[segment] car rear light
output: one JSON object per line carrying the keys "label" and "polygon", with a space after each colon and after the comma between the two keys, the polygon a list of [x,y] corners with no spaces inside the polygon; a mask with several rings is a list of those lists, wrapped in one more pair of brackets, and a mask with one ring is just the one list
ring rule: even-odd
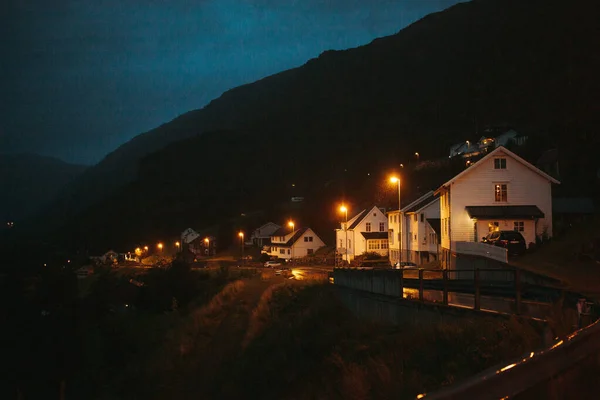
{"label": "car rear light", "polygon": [[499,241],[502,245],[506,245],[508,244],[508,240],[499,240]]}

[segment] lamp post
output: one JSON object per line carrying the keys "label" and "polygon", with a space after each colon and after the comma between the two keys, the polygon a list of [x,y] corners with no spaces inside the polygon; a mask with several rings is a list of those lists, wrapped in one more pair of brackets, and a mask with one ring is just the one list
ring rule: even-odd
{"label": "lamp post", "polygon": [[180,243],[181,242],[177,241],[175,242],[175,246],[177,250],[178,253],[180,249]]}
{"label": "lamp post", "polygon": [[207,251],[207,255],[210,256],[210,241],[208,237],[204,239],[205,245],[206,243]]}
{"label": "lamp post", "polygon": [[[289,221],[288,224],[288,226],[290,226],[292,230],[292,237],[293,239],[293,234],[295,230],[295,225],[293,221]],[[294,244],[292,241],[291,246],[291,259],[293,262],[294,254],[294,250],[293,246]]]}
{"label": "lamp post", "polygon": [[244,234],[241,230],[238,234],[239,238],[240,236],[241,248],[241,253],[242,261],[243,265],[245,263],[244,254]]}
{"label": "lamp post", "polygon": [[348,246],[347,227],[347,223],[348,221],[347,216],[347,212],[348,210],[346,206],[342,205],[340,208],[340,212],[343,212],[345,215],[345,223],[344,227],[345,237],[345,242],[344,246],[345,258],[347,262],[349,262],[348,257]]}
{"label": "lamp post", "polygon": [[157,246],[157,247],[162,254],[163,245],[162,243],[158,243]]}
{"label": "lamp post", "polygon": [[[403,220],[401,211],[401,189],[400,178],[396,177],[391,177],[390,180],[391,183],[397,183],[398,187],[398,193],[399,215],[399,229],[400,231],[399,234],[402,230]],[[402,259],[402,234],[400,234],[399,237],[399,260],[401,263]]]}

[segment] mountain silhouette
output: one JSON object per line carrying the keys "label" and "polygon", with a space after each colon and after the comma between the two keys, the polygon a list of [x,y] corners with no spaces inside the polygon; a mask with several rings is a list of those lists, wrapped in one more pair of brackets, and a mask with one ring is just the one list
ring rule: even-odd
{"label": "mountain silhouette", "polygon": [[[486,127],[505,123],[534,138],[543,137],[547,143],[564,148],[567,155],[595,147],[599,110],[600,38],[597,3],[587,1],[529,0],[474,0],[427,16],[393,35],[378,39],[367,45],[343,51],[327,51],[303,65],[227,91],[200,110],[191,111],[127,142],[65,188],[56,201],[35,220],[42,226],[62,228],[63,236],[76,237],[78,245],[86,246],[110,240],[128,245],[140,240],[150,240],[192,225],[213,224],[231,217],[232,224],[242,224],[235,217],[254,209],[273,216],[289,214],[284,205],[292,186],[315,196],[315,204],[304,203],[306,219],[315,219],[336,196],[355,196],[370,200],[380,188],[382,174],[400,163],[407,163],[417,151],[423,159],[446,158],[450,144],[478,136]],[[572,171],[584,170],[581,164],[573,163]],[[278,212],[268,213],[273,204],[279,204]],[[329,221],[335,220],[334,212],[327,208]]]}

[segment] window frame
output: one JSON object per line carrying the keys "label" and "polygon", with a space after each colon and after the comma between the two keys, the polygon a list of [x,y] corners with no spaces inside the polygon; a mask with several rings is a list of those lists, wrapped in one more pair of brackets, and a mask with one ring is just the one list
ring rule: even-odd
{"label": "window frame", "polygon": [[498,157],[494,158],[494,169],[497,170],[506,170],[507,168],[507,166],[506,157]]}
{"label": "window frame", "polygon": [[494,188],[493,186],[494,194],[494,201],[497,203],[508,203],[508,183],[502,182],[498,182],[500,183],[494,183]]}

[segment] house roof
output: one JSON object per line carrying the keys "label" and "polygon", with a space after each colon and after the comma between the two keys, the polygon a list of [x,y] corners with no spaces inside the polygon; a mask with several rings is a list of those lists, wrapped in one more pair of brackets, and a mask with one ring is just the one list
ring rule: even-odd
{"label": "house roof", "polygon": [[277,228],[281,228],[281,226],[272,222],[268,222],[255,229],[254,229],[253,233],[254,232],[258,231],[268,226],[273,225],[279,227]]}
{"label": "house roof", "polygon": [[376,206],[374,206],[369,209],[362,210],[362,211],[350,219],[348,229],[352,229],[356,228],[357,225],[361,223],[362,220],[366,218],[373,209],[373,208],[377,208],[378,212],[383,212]]}
{"label": "house roof", "polygon": [[441,219],[439,218],[428,218],[426,219],[428,223],[435,232],[439,239],[440,237],[441,239]]}
{"label": "house roof", "polygon": [[429,205],[438,199],[439,195],[432,191],[430,191],[401,210],[404,213],[412,213],[417,212]]}
{"label": "house roof", "polygon": [[496,156],[500,153],[502,153],[512,158],[539,175],[551,182],[556,184],[560,184],[560,182],[554,178],[537,168],[533,165],[501,145],[476,162],[470,167],[464,170],[445,183],[436,190],[436,194],[443,188],[449,186],[459,178],[462,177],[475,169],[479,166],[483,164],[483,161]]}
{"label": "house roof", "polygon": [[388,232],[361,232],[361,234],[364,238],[368,240],[375,239],[387,239],[388,237]]}
{"label": "house roof", "polygon": [[539,165],[550,164],[556,162],[558,159],[558,150],[556,149],[551,149],[542,153],[536,164]]}
{"label": "house roof", "polygon": [[516,205],[514,206],[466,206],[465,208],[471,218],[484,219],[512,219],[517,218],[526,219],[543,218],[544,214],[536,205]]}
{"label": "house roof", "polygon": [[594,204],[592,198],[582,197],[576,197],[572,198],[556,198],[552,200],[552,206],[553,212],[557,213],[566,214],[593,214],[595,210]]}
{"label": "house roof", "polygon": [[277,230],[268,236],[272,237],[286,236],[291,232],[286,229],[287,228],[281,227]]}
{"label": "house roof", "polygon": [[[289,240],[288,240],[284,243],[276,243],[272,244],[273,246],[282,247],[288,247],[293,245],[309,228],[301,228],[299,229],[294,231],[294,233]],[[284,233],[276,235],[277,232],[270,236],[285,236],[285,234]],[[279,231],[283,229],[283,228],[279,230],[277,231]]]}

